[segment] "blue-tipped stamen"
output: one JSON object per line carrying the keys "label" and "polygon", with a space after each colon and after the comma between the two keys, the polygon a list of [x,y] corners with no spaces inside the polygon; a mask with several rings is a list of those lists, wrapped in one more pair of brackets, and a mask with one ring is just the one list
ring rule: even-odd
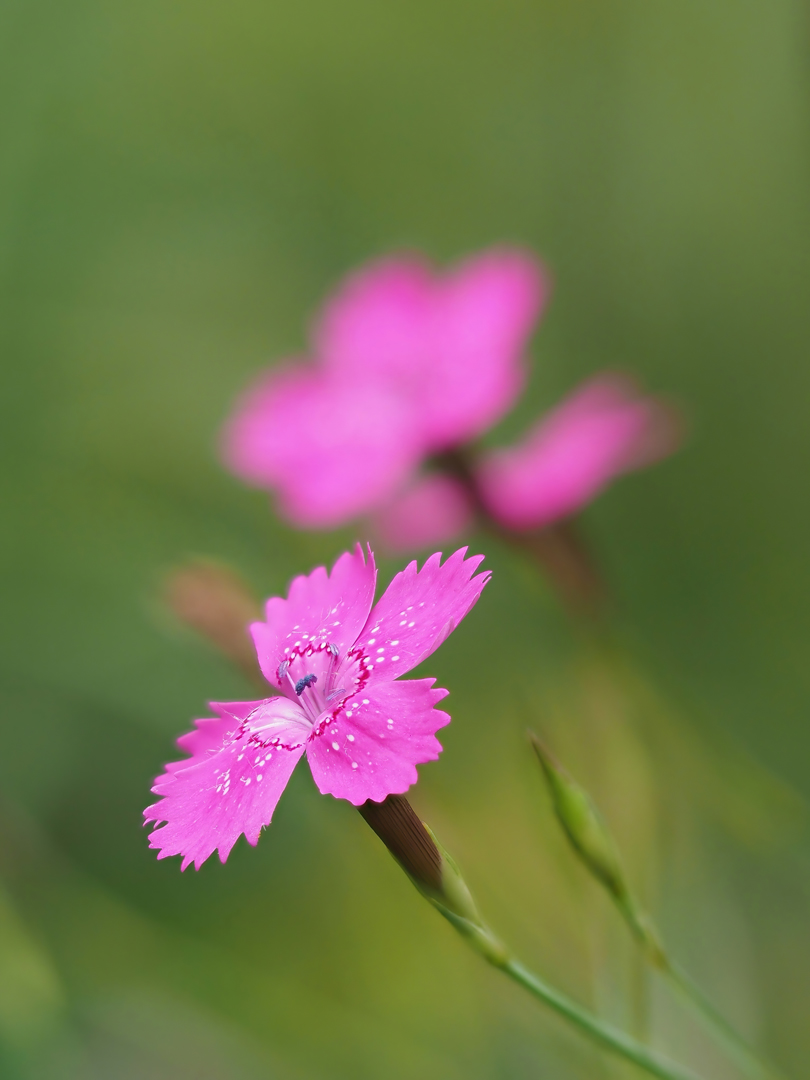
{"label": "blue-tipped stamen", "polygon": [[305,689],[317,682],[317,675],[310,673],[298,680],[295,684],[295,692],[299,697]]}

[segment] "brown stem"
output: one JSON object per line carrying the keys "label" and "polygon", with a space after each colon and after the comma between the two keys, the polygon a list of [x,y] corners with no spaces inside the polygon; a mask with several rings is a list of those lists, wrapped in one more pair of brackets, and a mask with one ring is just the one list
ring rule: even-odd
{"label": "brown stem", "polygon": [[601,618],[608,601],[606,586],[573,520],[567,519],[540,530],[522,533],[499,528],[497,533],[513,546],[523,550],[535,559],[557,590],[567,610],[577,617]]}

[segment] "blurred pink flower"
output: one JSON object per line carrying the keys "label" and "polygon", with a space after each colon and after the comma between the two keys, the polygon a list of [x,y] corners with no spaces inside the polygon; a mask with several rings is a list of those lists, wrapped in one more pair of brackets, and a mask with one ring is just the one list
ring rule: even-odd
{"label": "blurred pink flower", "polygon": [[355,380],[381,382],[414,403],[427,452],[455,447],[482,434],[511,408],[525,383],[524,351],[528,337],[545,304],[550,289],[539,262],[526,251],[498,247],[463,262],[444,275],[435,275],[426,261],[414,255],[376,261],[348,278],[326,305],[315,328],[316,352],[327,367]]}
{"label": "blurred pink flower", "polygon": [[373,263],[349,278],[326,303],[314,329],[315,362],[284,367],[261,376],[243,395],[223,430],[222,453],[228,467],[247,482],[277,491],[281,514],[301,527],[333,527],[389,501],[428,454],[460,444],[484,432],[512,406],[525,381],[523,350],[549,290],[540,266],[529,254],[504,247],[468,260],[444,276],[435,276],[426,262],[415,255]]}
{"label": "blurred pink flower", "polygon": [[183,870],[193,861],[197,870],[216,848],[223,863],[242,832],[253,846],[272,814],[298,760],[306,753],[317,789],[359,805],[405,792],[417,779],[416,765],[436,759],[442,749],[434,733],[451,721],[448,714],[434,707],[448,692],[433,688],[434,679],[398,681],[400,677],[433,653],[472,608],[490,576],[488,572],[474,574],[484,556],[465,557],[466,549],[458,550],[443,563],[438,552],[418,571],[415,561],[395,577],[372,611],[376,580],[373,554],[366,560],[359,544],[354,552],[340,556],[329,575],[323,566],[292,581],[287,600],[275,596],[266,603],[266,620],[250,627],[263,674],[278,695],[259,701],[210,704],[217,717],[196,721],[196,728],[177,741],[192,756],[168,765],[151,790],[162,798],[143,813],[147,821],[159,825],[150,835],[150,846],[159,851],[158,859],[181,854]]}
{"label": "blurred pink flower", "polygon": [[680,431],[672,408],[656,398],[641,396],[631,379],[616,375],[601,375],[583,384],[568,399],[540,420],[519,445],[487,454],[478,469],[477,479],[482,501],[494,518],[508,528],[517,530],[541,527],[579,511],[619,474],[644,467],[676,450]]}
{"label": "blurred pink flower", "polygon": [[358,380],[355,384],[331,376],[310,365],[288,365],[263,374],[248,388],[222,433],[223,458],[232,471],[255,486],[276,489],[282,515],[300,527],[334,527],[392,496],[420,461],[422,446],[415,434],[410,405],[384,389]]}
{"label": "blurred pink flower", "polygon": [[472,524],[474,513],[470,497],[460,481],[444,473],[430,473],[420,478],[372,516],[372,528],[388,552],[397,553],[419,550],[446,543],[461,534]]}

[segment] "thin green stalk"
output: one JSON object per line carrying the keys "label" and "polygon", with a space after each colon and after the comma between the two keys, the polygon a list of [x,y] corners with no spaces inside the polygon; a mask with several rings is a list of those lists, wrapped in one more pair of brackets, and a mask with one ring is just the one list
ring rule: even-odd
{"label": "thin green stalk", "polygon": [[624,1058],[649,1074],[663,1080],[700,1080],[696,1073],[657,1054],[610,1024],[601,1020],[550,986],[518,961],[510,958],[503,964],[496,964],[517,983],[604,1048]]}
{"label": "thin green stalk", "polygon": [[443,901],[427,891],[414,879],[417,887],[458,931],[468,944],[494,967],[502,971],[598,1045],[660,1080],[702,1080],[695,1072],[660,1055],[610,1023],[601,1019],[551,986],[513,957],[480,919],[476,912],[472,919],[446,907]]}
{"label": "thin green stalk", "polygon": [[783,1080],[778,1070],[762,1061],[703,994],[687,974],[670,958],[651,919],[638,905],[627,881],[617,846],[603,819],[587,793],[561,766],[536,735],[529,734],[550,791],[556,815],[573,849],[590,872],[607,891],[627,924],[647,963],[665,975],[688,1003],[706,1028],[750,1080]]}
{"label": "thin green stalk", "polygon": [[785,1080],[784,1076],[774,1066],[762,1060],[718,1010],[683,968],[670,957],[649,917],[639,910],[633,898],[626,895],[614,899],[647,961],[665,977],[701,1023],[710,1035],[714,1037],[749,1080]]}
{"label": "thin green stalk", "polygon": [[767,1062],[763,1062],[727,1021],[684,970],[673,961],[669,961],[667,967],[662,970],[674,988],[702,1022],[725,1047],[729,1055],[750,1080],[785,1080],[784,1075]]}
{"label": "thin green stalk", "polygon": [[602,1048],[630,1062],[659,1080],[701,1080],[694,1072],[669,1061],[552,988],[513,957],[483,920],[456,864],[431,831],[419,818],[404,796],[391,795],[381,803],[367,802],[358,808],[362,816],[385,845],[419,891],[453,926],[470,946],[494,967],[505,973]]}

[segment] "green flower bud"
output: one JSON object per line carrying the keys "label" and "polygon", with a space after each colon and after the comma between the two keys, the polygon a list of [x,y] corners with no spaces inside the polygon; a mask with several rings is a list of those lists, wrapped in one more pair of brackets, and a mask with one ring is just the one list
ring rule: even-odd
{"label": "green flower bud", "polygon": [[556,815],[573,848],[587,868],[608,890],[632,932],[645,952],[650,963],[661,969],[666,969],[669,962],[656,930],[650,919],[638,906],[629,888],[616,844],[603,818],[586,791],[574,781],[534,733],[530,733],[531,742],[540,762],[551,796]]}
{"label": "green flower bud", "polygon": [[557,761],[536,735],[530,733],[531,742],[540,762],[551,796],[556,815],[572,846],[591,872],[598,878],[618,901],[628,896],[629,892],[617,847],[601,815],[585,790],[581,788]]}

